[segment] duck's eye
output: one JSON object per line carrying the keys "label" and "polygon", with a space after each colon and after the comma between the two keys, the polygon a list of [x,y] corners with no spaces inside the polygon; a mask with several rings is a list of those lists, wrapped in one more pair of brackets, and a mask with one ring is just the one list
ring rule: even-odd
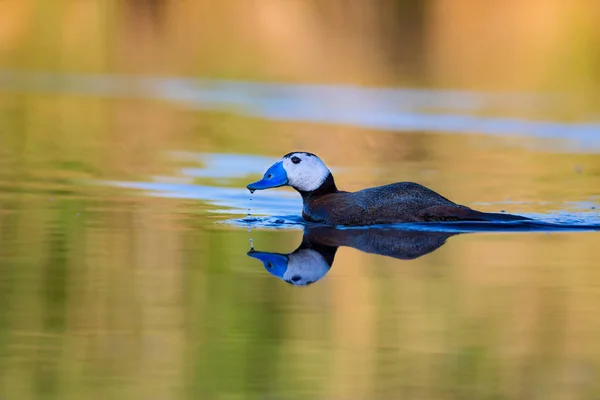
{"label": "duck's eye", "polygon": [[301,160],[299,157],[295,156],[294,155],[291,159],[291,160],[294,164],[298,164],[302,161]]}

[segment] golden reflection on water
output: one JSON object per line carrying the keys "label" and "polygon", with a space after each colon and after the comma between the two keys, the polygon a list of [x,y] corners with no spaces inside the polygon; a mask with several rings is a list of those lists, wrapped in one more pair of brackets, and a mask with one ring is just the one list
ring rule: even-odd
{"label": "golden reflection on water", "polygon": [[[565,210],[569,201],[588,201],[598,194],[598,155],[533,150],[523,139],[417,132],[405,134],[317,124],[266,121],[223,112],[197,112],[166,102],[137,99],[104,99],[62,94],[1,92],[0,101],[0,217],[0,398],[305,398],[596,398],[599,394],[600,335],[598,233],[474,234],[454,236],[436,252],[412,261],[400,261],[341,247],[328,277],[305,288],[294,288],[270,276],[256,260],[248,259],[248,232],[215,223],[231,215],[209,213],[217,207],[200,201],[142,197],[141,193],[83,183],[93,180],[147,181],[153,175],[176,176],[181,165],[164,155],[170,151],[280,155],[297,148],[315,151],[332,166],[355,168],[336,177],[340,186],[349,190],[400,180],[413,180],[427,185],[458,201],[491,211],[546,212]],[[0,16],[0,52],[3,68],[46,71],[186,75],[291,81],[528,90],[570,90],[575,101],[527,117],[577,120],[596,110],[598,7],[593,1],[506,3],[502,9],[473,2],[390,2],[378,7],[367,3],[310,2],[76,1],[7,1]],[[258,246],[285,253],[297,247],[301,232],[255,230],[251,235]],[[244,186],[242,179],[225,185]]]}

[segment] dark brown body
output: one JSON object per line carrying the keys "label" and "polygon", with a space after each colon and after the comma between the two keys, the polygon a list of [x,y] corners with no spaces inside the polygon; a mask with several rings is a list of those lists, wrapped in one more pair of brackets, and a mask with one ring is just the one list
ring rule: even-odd
{"label": "dark brown body", "polygon": [[331,226],[315,225],[305,227],[302,247],[312,248],[317,250],[324,256],[329,253],[333,254],[330,258],[333,263],[333,255],[338,247],[343,246],[351,247],[367,253],[376,254],[404,260],[412,260],[432,252],[444,245],[447,239],[458,234],[449,232],[432,232],[404,231],[396,228],[340,229]]}
{"label": "dark brown body", "polygon": [[328,191],[325,187],[318,191],[303,194],[303,218],[307,221],[332,225],[357,226],[411,222],[452,221],[504,221],[527,220],[528,218],[514,215],[499,213],[483,213],[461,205],[456,204],[424,186],[410,182],[402,182],[366,189],[356,192],[337,191],[333,182]]}

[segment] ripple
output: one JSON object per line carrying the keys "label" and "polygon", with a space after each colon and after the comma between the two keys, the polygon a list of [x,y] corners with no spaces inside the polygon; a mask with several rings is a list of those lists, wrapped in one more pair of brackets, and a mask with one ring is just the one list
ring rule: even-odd
{"label": "ripple", "polygon": [[261,215],[293,214],[302,208],[301,200],[293,193],[285,191],[276,191],[268,193],[250,201],[248,189],[242,188],[232,188],[169,182],[146,182],[124,181],[94,181],[95,184],[142,191],[144,195],[154,197],[203,200],[216,206],[228,208],[225,210],[210,210],[214,212],[226,212],[230,214],[247,214],[249,207],[253,213]]}
{"label": "ripple", "polygon": [[[516,213],[532,219],[534,221],[485,222],[466,221],[462,222],[418,223],[410,223],[378,225],[381,229],[396,229],[441,232],[508,232],[512,231],[523,232],[536,231],[540,232],[561,231],[595,231],[600,230],[600,213],[596,211],[584,211],[570,212],[563,209],[574,205],[589,204],[585,202],[569,202],[561,204],[554,202],[555,206],[562,209],[545,213]],[[257,217],[225,220],[224,223],[231,225],[255,228],[298,228],[308,225],[314,225],[303,220],[301,216],[297,214],[301,206],[299,204],[295,214],[283,215],[271,214],[267,217]],[[354,229],[373,228],[374,226],[366,227],[337,227],[341,229]],[[255,214],[261,213],[257,210]]]}
{"label": "ripple", "polygon": [[285,216],[248,217],[236,219],[231,219],[219,222],[223,224],[241,227],[254,228],[289,229],[302,229],[306,224],[302,217],[297,215],[291,215]]}
{"label": "ripple", "polygon": [[[368,226],[348,227],[340,226],[335,228],[343,230],[368,229],[394,229],[408,231],[441,232],[465,233],[472,232],[565,232],[588,231],[600,231],[600,218],[596,215],[591,218],[585,218],[588,216],[563,215],[559,218],[549,218],[545,215],[526,214],[525,216],[536,219],[531,221],[492,222],[480,221],[410,223],[372,225]],[[307,226],[316,226],[320,224],[308,223],[296,214],[286,216],[250,217],[222,221],[222,223],[235,226],[252,228],[287,229],[302,229]]]}

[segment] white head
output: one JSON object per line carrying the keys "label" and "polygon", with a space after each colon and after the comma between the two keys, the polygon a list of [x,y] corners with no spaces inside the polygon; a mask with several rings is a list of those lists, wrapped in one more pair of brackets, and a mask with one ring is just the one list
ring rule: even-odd
{"label": "white head", "polygon": [[288,184],[294,188],[303,191],[312,191],[318,189],[326,179],[330,173],[329,169],[325,165],[320,158],[313,154],[302,152],[295,152],[287,155],[282,158],[283,166],[286,171],[288,178]]}
{"label": "white head", "polygon": [[262,180],[248,185],[247,188],[252,191],[272,188],[287,185],[291,186],[296,189],[303,192],[309,192],[318,189],[326,180],[330,173],[329,169],[325,165],[320,158],[313,154],[304,152],[294,152],[286,155],[267,170]]}

